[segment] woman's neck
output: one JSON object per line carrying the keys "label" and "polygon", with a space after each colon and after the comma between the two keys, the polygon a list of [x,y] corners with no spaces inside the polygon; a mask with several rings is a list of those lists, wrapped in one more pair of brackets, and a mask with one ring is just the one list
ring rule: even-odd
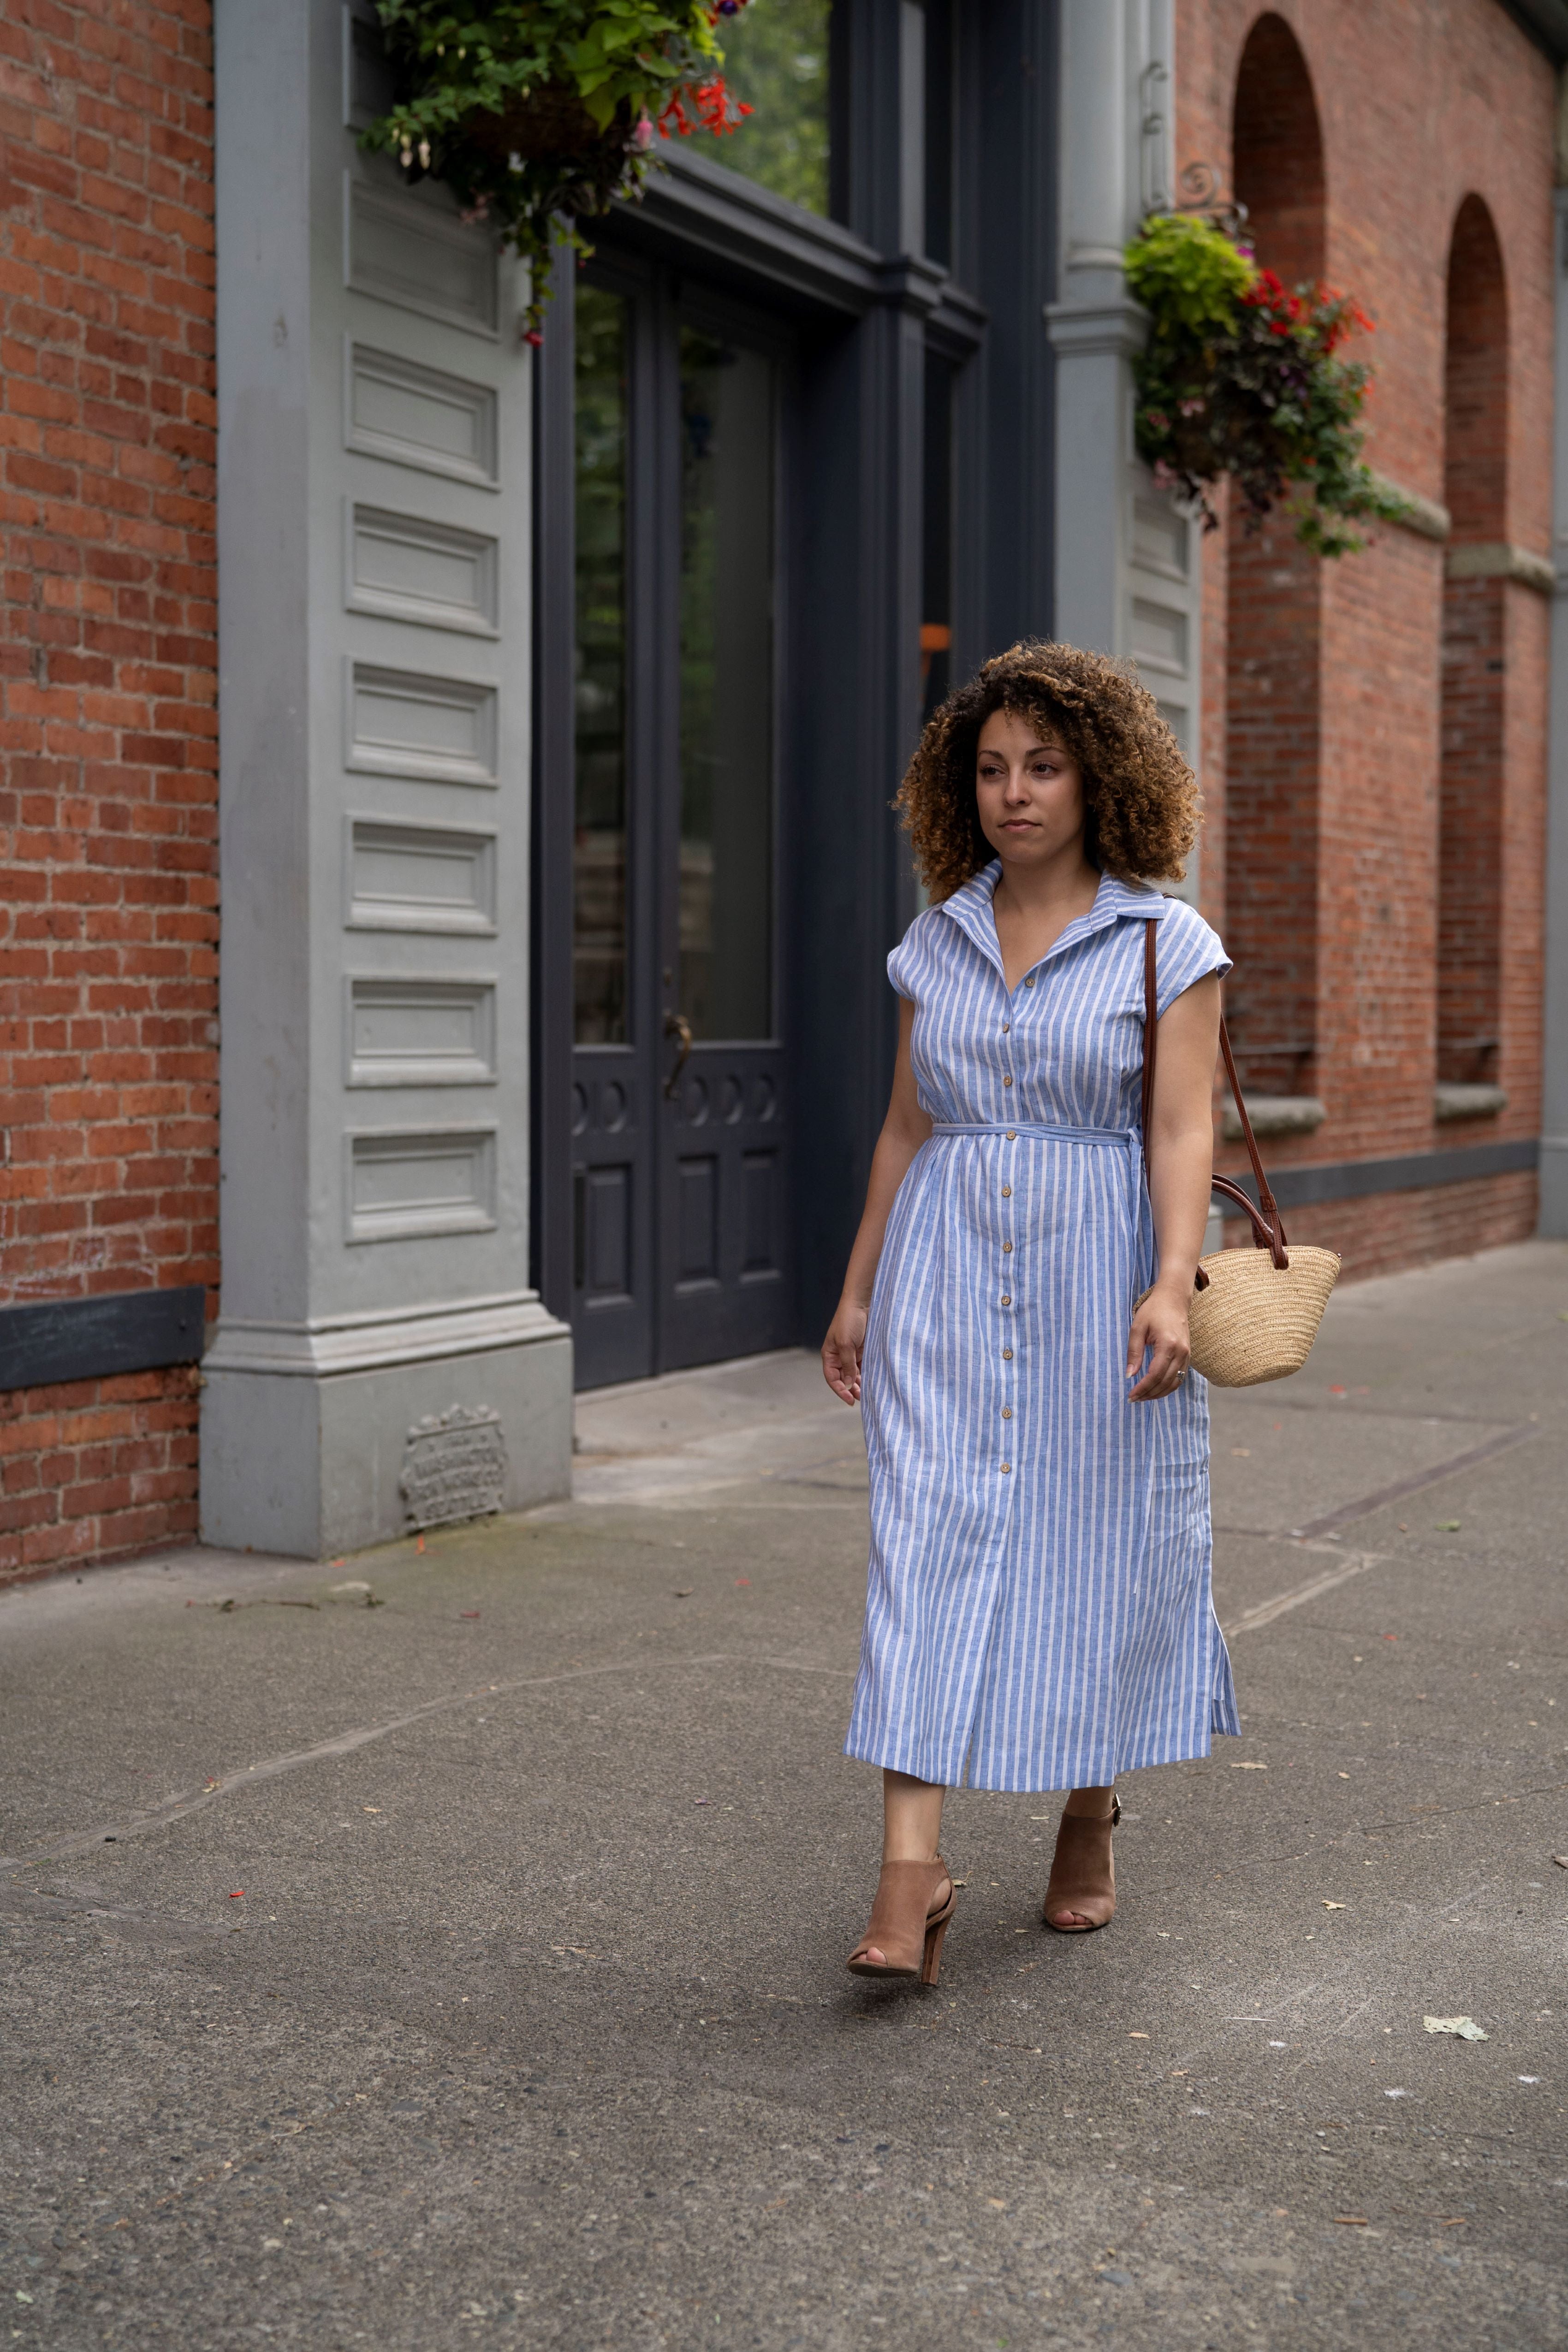
{"label": "woman's neck", "polygon": [[1097,896],[1101,876],[1086,859],[1079,844],[1047,861],[1020,865],[1005,858],[994,898],[1031,926],[1054,921],[1059,924],[1089,910]]}
{"label": "woman's neck", "polygon": [[993,919],[1006,985],[1010,992],[1018,986],[1026,972],[1044,958],[1070,922],[1087,914],[1094,904],[1101,877],[1079,854],[1010,873],[1005,863],[993,897]]}

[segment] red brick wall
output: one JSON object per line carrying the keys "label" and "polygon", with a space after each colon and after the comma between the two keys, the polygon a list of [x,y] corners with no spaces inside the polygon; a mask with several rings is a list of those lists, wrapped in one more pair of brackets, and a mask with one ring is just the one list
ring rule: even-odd
{"label": "red brick wall", "polygon": [[[1177,165],[1207,160],[1236,187],[1247,179],[1274,236],[1300,241],[1311,175],[1233,144],[1234,110],[1245,49],[1259,120],[1281,114],[1285,42],[1266,15],[1289,27],[1303,58],[1321,132],[1324,276],[1356,295],[1378,323],[1363,352],[1374,365],[1368,457],[1385,475],[1438,504],[1446,496],[1447,294],[1450,250],[1465,200],[1477,198],[1495,228],[1507,288],[1505,525],[1468,532],[1547,553],[1551,471],[1552,68],[1496,0],[1285,0],[1267,13],[1248,0],[1177,0]],[[1405,530],[1384,529],[1367,553],[1321,565],[1316,753],[1304,718],[1295,752],[1317,784],[1315,1085],[1329,1115],[1315,1134],[1270,1148],[1277,1165],[1357,1160],[1535,1135],[1539,1120],[1548,600],[1521,583],[1487,583],[1500,615],[1500,781],[1492,793],[1498,843],[1495,1078],[1510,1096],[1502,1117],[1458,1128],[1436,1124],[1443,629],[1458,627],[1462,599],[1445,599],[1445,547]],[[1245,962],[1266,980],[1258,920],[1239,912],[1258,855],[1241,840],[1247,801],[1244,662],[1266,622],[1256,554],[1244,544],[1234,499],[1205,551],[1204,908],[1240,950],[1231,1001],[1245,1004]],[[1511,1177],[1298,1213],[1292,1229],[1343,1250],[1352,1269],[1369,1273],[1528,1234],[1534,1220],[1533,1178]]]}
{"label": "red brick wall", "polygon": [[1231,114],[1231,188],[1237,200],[1247,206],[1247,233],[1263,267],[1273,269],[1288,286],[1321,278],[1325,268],[1325,194],[1321,134],[1308,67],[1297,40],[1282,17],[1269,11],[1254,22],[1237,64]]}
{"label": "red brick wall", "polygon": [[[1500,579],[1447,579],[1443,611],[1440,879],[1437,979],[1439,1078],[1490,1083],[1499,1053],[1504,710],[1504,583]],[[1452,516],[1454,546],[1504,540],[1507,516],[1508,324],[1503,264],[1489,215],[1479,199],[1470,194],[1459,208],[1451,246],[1447,291],[1445,501]]]}
{"label": "red brick wall", "polygon": [[1491,1082],[1499,1051],[1503,724],[1504,720],[1503,587],[1501,579],[1447,580],[1443,600],[1436,1076],[1467,1083]]}
{"label": "red brick wall", "polygon": [[[1352,1279],[1500,1246],[1533,1231],[1536,1177],[1523,1172],[1425,1190],[1382,1194],[1299,1208],[1285,1213],[1290,1242],[1331,1248],[1342,1256],[1342,1279]],[[1253,1246],[1250,1226],[1238,1218],[1225,1224],[1227,1246]]]}
{"label": "red brick wall", "polygon": [[[1296,541],[1290,522],[1276,513],[1260,522],[1237,509],[1228,569],[1226,808],[1230,856],[1224,932],[1237,968],[1226,1004],[1231,1037],[1245,1086],[1259,1094],[1311,1094],[1316,1084],[1321,566]],[[1305,60],[1283,20],[1267,16],[1253,27],[1238,62],[1232,122],[1233,193],[1247,208],[1247,233],[1259,261],[1289,286],[1321,276],[1324,230],[1323,152]]]}
{"label": "red brick wall", "polygon": [[1230,550],[1226,756],[1227,886],[1222,932],[1237,969],[1227,992],[1227,1021],[1244,1086],[1263,1095],[1315,1092],[1318,978],[1321,563],[1296,542],[1290,523],[1277,514],[1235,539]]}
{"label": "red brick wall", "polygon": [[[0,837],[5,870],[0,940],[0,1300],[12,1303],[216,1279],[216,781],[213,174],[209,10],[205,0],[6,0],[0,21]],[[187,1369],[0,1395],[0,1577],[124,1552],[195,1530],[196,1375]]]}

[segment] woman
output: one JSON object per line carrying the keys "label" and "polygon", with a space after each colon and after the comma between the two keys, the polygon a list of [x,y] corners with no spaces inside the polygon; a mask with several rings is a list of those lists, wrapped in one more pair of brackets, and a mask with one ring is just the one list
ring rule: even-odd
{"label": "woman", "polygon": [[[1026,642],[991,661],[931,719],[899,796],[931,904],[888,961],[902,1004],[895,1080],[841,1298],[822,1349],[827,1384],[847,1403],[863,1402],[869,1466],[872,1540],[865,1634],[846,1753],[884,1768],[884,1860],[869,1925],[847,1965],[860,1975],[936,1978],[954,1888],[937,1849],[945,1787],[1068,1791],[1045,1902],[1046,1924],[1067,1933],[1103,1927],[1115,1910],[1111,1845],[1118,1772],[1207,1754],[1211,1733],[1238,1731],[1229,1663],[1211,1603],[1207,1391],[1189,1368],[1188,1303],[1208,1214],[1222,945],[1194,910],[1137,877],[1180,876],[1196,828],[1194,782],[1152,698],[1107,658],[1062,646]],[[1156,922],[1158,1047],[1150,1136],[1141,1135],[1147,924]]]}

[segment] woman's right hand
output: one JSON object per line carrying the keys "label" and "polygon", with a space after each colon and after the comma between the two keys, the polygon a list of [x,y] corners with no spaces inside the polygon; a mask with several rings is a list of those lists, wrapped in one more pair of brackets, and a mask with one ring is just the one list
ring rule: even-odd
{"label": "woman's right hand", "polygon": [[830,1326],[821,1351],[825,1380],[837,1396],[850,1406],[858,1402],[861,1391],[861,1361],[868,1318],[866,1307],[842,1300]]}

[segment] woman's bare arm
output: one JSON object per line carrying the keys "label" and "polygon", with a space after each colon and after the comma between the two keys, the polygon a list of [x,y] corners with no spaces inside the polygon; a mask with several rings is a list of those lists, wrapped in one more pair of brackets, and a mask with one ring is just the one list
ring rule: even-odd
{"label": "woman's bare arm", "polygon": [[893,1201],[915,1155],[931,1133],[931,1120],[920,1106],[910,1059],[910,1037],[915,1006],[908,999],[900,1000],[899,1047],[889,1108],[873,1157],[865,1207],[850,1255],[840,1300],[821,1350],[826,1384],[847,1403],[855,1404],[860,1396],[862,1354],[868,1306]]}
{"label": "woman's bare arm", "polygon": [[1190,1358],[1189,1306],[1208,1213],[1213,1161],[1213,1084],[1218,1042],[1220,992],[1218,978],[1210,975],[1182,993],[1161,1017],[1149,1148],[1150,1186],[1159,1269],[1154,1287],[1131,1320],[1126,1368],[1130,1378],[1138,1373],[1147,1352],[1150,1363],[1129,1393],[1131,1401],[1149,1401],[1172,1392],[1185,1374]]}

